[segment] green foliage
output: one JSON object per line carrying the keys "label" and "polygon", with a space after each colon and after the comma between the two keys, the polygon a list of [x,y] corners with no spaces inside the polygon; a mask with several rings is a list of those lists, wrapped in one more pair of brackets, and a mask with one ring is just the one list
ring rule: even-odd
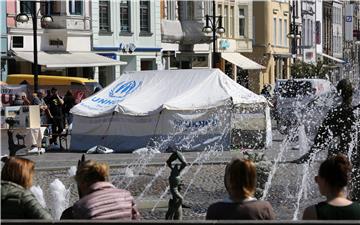
{"label": "green foliage", "polygon": [[327,75],[329,71],[329,67],[326,66],[323,61],[320,61],[315,64],[309,64],[301,61],[297,61],[296,63],[291,65],[291,72],[292,78],[315,78],[326,79],[326,75]]}

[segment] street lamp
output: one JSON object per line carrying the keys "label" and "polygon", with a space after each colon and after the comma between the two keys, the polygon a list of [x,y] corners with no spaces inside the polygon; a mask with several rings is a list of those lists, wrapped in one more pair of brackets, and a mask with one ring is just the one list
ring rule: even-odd
{"label": "street lamp", "polygon": [[[38,62],[37,35],[37,16],[38,12],[36,11],[36,7],[37,3],[43,4],[47,4],[47,2],[39,1],[28,1],[32,4],[30,8],[25,2],[24,6],[29,10],[32,20],[33,30],[33,53],[34,61],[33,65],[34,85],[34,93],[38,93]],[[27,22],[29,21],[29,17],[26,13],[22,12],[21,12],[15,18],[17,22],[21,22],[22,23]],[[41,18],[41,22],[47,23],[52,22],[53,22],[53,18],[51,16],[47,15],[43,15]]]}
{"label": "street lamp", "polygon": [[287,36],[292,42],[291,47],[292,45],[291,51],[294,62],[295,64],[296,59],[297,51],[298,45],[297,47],[297,42],[300,38],[301,40],[301,31],[299,31],[299,25],[296,25],[296,20],[295,22],[296,16],[296,10],[298,10],[295,6],[295,1],[297,0],[293,0],[293,3],[291,7],[292,17],[292,22],[290,25],[290,32]]}
{"label": "street lamp", "polygon": [[213,16],[205,15],[206,23],[205,27],[203,27],[202,31],[207,34],[211,33],[212,31],[213,50],[212,57],[212,68],[216,68],[216,34],[222,34],[225,32],[225,28],[222,25],[222,16],[216,16],[216,9],[215,0],[212,1],[213,12]]}

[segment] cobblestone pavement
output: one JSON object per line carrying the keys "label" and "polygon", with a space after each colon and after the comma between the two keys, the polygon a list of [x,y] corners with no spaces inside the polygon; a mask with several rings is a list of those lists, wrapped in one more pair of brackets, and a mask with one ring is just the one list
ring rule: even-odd
{"label": "cobblestone pavement", "polygon": [[[143,219],[164,219],[165,217],[167,202],[170,197],[168,192],[160,202],[159,207],[152,211],[151,209],[160,198],[167,186],[167,179],[171,170],[163,164],[169,154],[160,154],[154,159],[150,165],[143,167],[134,163],[127,168],[123,163],[111,166],[111,178],[116,187],[128,189],[133,195],[138,203],[140,210]],[[184,219],[204,219],[207,209],[209,205],[226,197],[226,191],[223,184],[223,177],[225,166],[225,162],[239,152],[228,152],[218,157],[212,158],[212,162],[206,162],[203,164],[194,164],[183,176],[183,195],[189,185],[189,189],[184,197],[186,205],[191,207],[184,210]],[[296,165],[282,164],[278,168],[273,180],[267,199],[273,206],[278,219],[292,219],[294,214],[299,191],[300,184],[302,177],[302,166]],[[38,168],[36,175],[36,183],[44,190],[46,202],[51,203],[49,185],[56,177],[64,183],[67,188],[71,186],[70,205],[78,199],[75,182],[67,173],[68,168],[62,169]],[[319,195],[312,181],[313,173],[309,177],[308,185],[305,189],[305,195],[300,202],[300,215],[305,207],[320,200]],[[192,162],[196,153],[184,154],[188,161]],[[142,193],[150,182],[153,182],[149,189]],[[75,165],[75,161],[81,156],[78,154],[71,165]],[[124,156],[126,162],[132,157]],[[98,159],[103,157],[99,154]],[[158,172],[161,176],[156,176]]]}
{"label": "cobblestone pavement", "polygon": [[[165,166],[165,162],[170,155],[166,153],[152,155],[151,160],[141,155],[131,154],[87,155],[87,159],[94,159],[100,161],[108,162],[111,168],[111,178],[116,187],[128,189],[136,199],[143,219],[164,219],[167,205],[170,195],[165,193],[157,208],[152,212],[152,208],[166,189],[170,169]],[[184,209],[184,219],[204,219],[207,209],[209,205],[226,197],[226,191],[223,184],[223,176],[226,163],[235,155],[242,156],[242,151],[227,151],[217,155],[207,155],[203,152],[189,152],[183,153],[189,163],[195,162],[183,176],[183,194],[189,188],[184,197],[186,205],[191,207]],[[270,189],[266,199],[272,204],[277,215],[277,219],[293,219],[300,192],[304,192],[299,201],[299,217],[301,217],[304,207],[322,200],[313,181],[313,177],[316,173],[318,164],[311,168],[305,185],[300,185],[303,178],[303,172],[305,168],[303,165],[285,164],[279,163],[275,172]],[[57,178],[63,182],[65,186],[71,190],[70,199],[70,205],[78,199],[76,186],[74,180],[68,174],[69,166],[75,166],[82,155],[78,153],[48,151],[42,155],[31,155],[26,157],[36,161],[36,175],[34,184],[39,186],[43,189],[47,205],[51,208],[52,199],[50,195],[49,184]],[[255,151],[265,153],[269,161],[275,161],[282,146],[283,137],[275,133],[273,139],[273,145],[270,149]],[[287,146],[281,161],[294,159],[300,155],[299,150],[296,146]],[[199,156],[205,156],[204,163],[199,163]],[[146,160],[147,164],[138,162]]]}

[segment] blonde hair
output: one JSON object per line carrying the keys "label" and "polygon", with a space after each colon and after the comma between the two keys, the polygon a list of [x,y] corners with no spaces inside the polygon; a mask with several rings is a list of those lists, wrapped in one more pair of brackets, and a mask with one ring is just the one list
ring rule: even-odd
{"label": "blonde hair", "polygon": [[28,159],[17,157],[9,157],[5,162],[1,172],[1,179],[5,181],[9,181],[20,185],[26,189],[30,188],[32,185],[35,163],[32,161]]}
{"label": "blonde hair", "polygon": [[88,160],[82,163],[81,163],[77,170],[75,177],[76,182],[79,184],[83,184],[85,183],[89,185],[99,181],[109,181],[109,168],[108,164],[104,163],[100,163],[93,160]]}
{"label": "blonde hair", "polygon": [[253,196],[256,190],[256,168],[254,163],[250,160],[245,160],[238,158],[233,158],[227,166],[225,170],[225,184],[226,188],[230,195],[234,197],[243,197],[245,198]]}

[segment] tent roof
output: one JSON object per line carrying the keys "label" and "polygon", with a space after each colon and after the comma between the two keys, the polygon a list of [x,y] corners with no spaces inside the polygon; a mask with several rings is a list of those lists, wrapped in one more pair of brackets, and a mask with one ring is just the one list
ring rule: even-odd
{"label": "tent roof", "polygon": [[256,94],[238,84],[218,69],[194,69],[190,70],[172,70],[152,71],[130,72],[124,74],[117,80],[102,90],[84,100],[70,111],[74,114],[89,117],[96,117],[116,111],[123,114],[136,115],[147,115],[157,113],[163,109],[174,110],[185,110],[208,109],[227,104],[231,99],[234,104],[243,104],[266,103],[266,99],[262,96]]}

